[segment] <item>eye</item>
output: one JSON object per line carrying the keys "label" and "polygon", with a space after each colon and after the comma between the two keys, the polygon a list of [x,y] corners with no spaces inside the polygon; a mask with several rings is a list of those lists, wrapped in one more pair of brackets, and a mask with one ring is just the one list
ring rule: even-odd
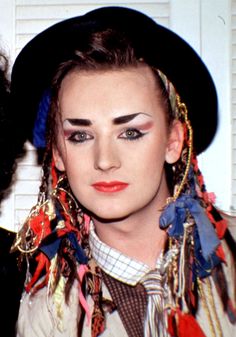
{"label": "eye", "polygon": [[144,136],[144,135],[146,135],[139,130],[134,128],[130,128],[126,130],[118,137],[120,138],[128,140],[135,140],[140,138]]}
{"label": "eye", "polygon": [[71,142],[76,143],[82,143],[92,139],[94,138],[85,131],[76,131],[72,133],[66,138]]}

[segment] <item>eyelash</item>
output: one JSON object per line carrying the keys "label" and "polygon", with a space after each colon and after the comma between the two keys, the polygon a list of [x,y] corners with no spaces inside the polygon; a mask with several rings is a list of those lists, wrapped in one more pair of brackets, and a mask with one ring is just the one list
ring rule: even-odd
{"label": "eyelash", "polygon": [[[128,128],[121,133],[118,138],[121,139],[123,139],[127,141],[132,141],[137,140],[143,137],[146,134],[135,128]],[[66,138],[66,139],[71,142],[76,144],[77,143],[83,143],[94,138],[85,131],[76,131],[72,133]],[[81,138],[77,139],[78,135],[79,137],[83,136],[85,138]]]}
{"label": "eyelash", "polygon": [[[93,139],[93,136],[89,135],[86,131],[76,131],[72,133],[67,137],[67,141],[68,140],[73,143],[83,143],[89,140]],[[81,136],[79,137],[83,136],[81,135],[86,136],[82,139],[76,139],[77,136]]]}
{"label": "eyelash", "polygon": [[[120,138],[128,141],[132,141],[137,140],[141,138],[146,134],[144,133],[139,130],[135,128],[129,128],[125,130],[119,137]],[[121,136],[123,135],[126,134],[126,136],[125,137]],[[128,135],[129,132],[132,135]]]}

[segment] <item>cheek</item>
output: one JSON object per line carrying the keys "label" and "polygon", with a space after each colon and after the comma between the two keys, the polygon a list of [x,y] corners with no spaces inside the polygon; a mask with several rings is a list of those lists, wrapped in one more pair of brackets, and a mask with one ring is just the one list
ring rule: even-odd
{"label": "cheek", "polygon": [[89,170],[85,171],[85,166],[80,164],[79,162],[73,161],[73,164],[67,165],[66,168],[67,177],[72,191],[78,201],[82,202],[83,200],[84,191],[88,191],[87,187],[88,183],[86,179],[86,176],[88,176],[88,171]]}
{"label": "cheek", "polygon": [[160,167],[164,165],[166,152],[167,144],[167,139],[166,135],[162,132],[160,132],[151,139],[150,143],[147,145],[145,150],[143,156],[145,160],[146,167],[149,167],[154,169],[156,166],[156,168]]}
{"label": "cheek", "polygon": [[87,168],[87,161],[82,159],[82,157],[75,153],[74,155],[72,154],[68,154],[66,155],[65,164],[65,169],[67,173],[67,175],[72,177],[75,178],[77,177],[75,176],[81,176],[81,174],[85,173]]}
{"label": "cheek", "polygon": [[68,147],[64,153],[63,158],[64,156],[64,161],[65,171],[66,171],[69,182],[72,189],[73,190],[78,188],[78,186],[82,186],[88,179],[91,175],[92,161],[92,159],[88,152],[84,153],[83,151],[79,151],[78,148],[77,148],[73,146],[72,148]]}
{"label": "cheek", "polygon": [[[158,184],[162,176],[165,160],[166,148],[165,143],[166,145],[165,137],[161,138],[156,136],[152,141],[147,143],[145,147],[143,147],[141,151],[138,149],[134,150],[132,154],[126,155],[126,160],[130,167],[130,171],[144,184],[148,184],[149,188],[151,188],[154,181]],[[128,171],[128,167],[126,165],[127,169]]]}

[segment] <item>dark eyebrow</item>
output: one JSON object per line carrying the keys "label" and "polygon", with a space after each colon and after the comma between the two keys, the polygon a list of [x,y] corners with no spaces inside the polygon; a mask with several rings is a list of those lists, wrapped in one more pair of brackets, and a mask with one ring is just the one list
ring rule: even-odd
{"label": "dark eyebrow", "polygon": [[67,119],[66,119],[71,125],[76,126],[91,126],[92,124],[92,122],[88,119],[76,119],[78,118],[74,119],[69,118]]}
{"label": "dark eyebrow", "polygon": [[[112,122],[113,122],[114,125],[118,125],[127,123],[129,122],[139,115],[142,114],[148,115],[148,114],[140,112],[138,113],[136,113],[122,116],[114,118]],[[76,126],[91,126],[92,124],[91,120],[87,119],[77,118],[67,118],[69,119],[66,119],[71,125]]]}
{"label": "dark eyebrow", "polygon": [[132,114],[126,115],[118,117],[117,117],[113,119],[113,124],[117,125],[122,124],[124,124],[130,122],[132,120],[141,113],[136,113]]}

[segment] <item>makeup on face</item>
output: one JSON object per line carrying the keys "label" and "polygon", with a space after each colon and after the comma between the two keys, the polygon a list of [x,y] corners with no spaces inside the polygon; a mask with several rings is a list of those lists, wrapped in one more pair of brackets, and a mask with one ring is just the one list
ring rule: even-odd
{"label": "makeup on face", "polygon": [[[152,116],[146,113],[139,112],[141,113],[139,113],[132,114],[116,117],[112,120],[112,125],[125,125],[129,128],[127,129],[133,129],[137,128],[142,131],[147,131],[152,128],[153,124],[153,121],[151,120],[146,121],[145,117],[143,118],[142,116],[147,116],[149,120]],[[85,131],[86,130],[95,125],[97,124],[95,122],[94,124],[91,120],[83,118],[69,118],[64,120],[63,124],[63,128],[64,134],[65,139],[69,139],[73,133],[77,130],[81,128],[80,132],[83,132],[83,127]],[[127,125],[132,122],[131,127]],[[144,121],[142,120],[145,119]]]}
{"label": "makeup on face", "polygon": [[127,188],[129,184],[124,182],[118,181],[112,181],[108,182],[104,181],[99,181],[101,182],[96,182],[92,184],[92,187],[99,192],[108,193],[114,193],[119,192]]}
{"label": "makeup on face", "polygon": [[129,216],[137,216],[146,212],[152,207],[156,212],[156,208],[163,205],[168,195],[168,191],[163,173],[168,137],[164,109],[158,97],[155,80],[149,70],[143,68],[136,71],[131,70],[102,72],[88,72],[84,74],[72,74],[65,78],[62,84],[59,100],[61,123],[61,131],[58,135],[62,149],[59,155],[62,161],[73,192],[78,201],[92,213],[102,219],[118,219]]}

